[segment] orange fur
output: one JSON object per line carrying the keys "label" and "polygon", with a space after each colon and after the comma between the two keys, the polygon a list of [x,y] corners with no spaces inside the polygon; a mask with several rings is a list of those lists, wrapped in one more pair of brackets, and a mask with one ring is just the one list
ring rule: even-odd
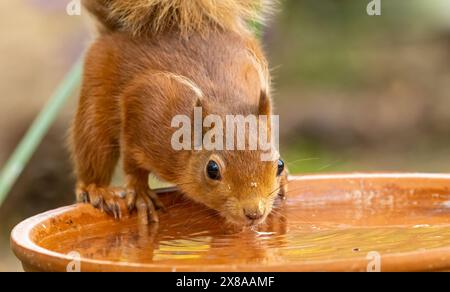
{"label": "orange fur", "polygon": [[[139,212],[149,213],[148,219],[157,221],[155,208],[161,207],[156,196],[148,187],[148,175],[152,173],[165,180],[176,184],[189,197],[219,211],[228,220],[238,223],[248,223],[242,209],[264,211],[264,215],[258,222],[264,221],[278,193],[276,189],[281,186],[281,191],[285,191],[285,177],[276,177],[276,162],[261,162],[258,151],[175,151],[171,146],[171,137],[176,129],[171,127],[171,120],[176,115],[182,114],[192,116],[194,106],[200,101],[207,113],[220,115],[271,113],[271,102],[268,94],[270,78],[266,60],[257,41],[248,33],[238,33],[227,27],[223,30],[212,30],[207,35],[192,30],[186,38],[180,38],[180,32],[172,31],[150,36],[136,36],[129,32],[120,30],[104,32],[89,49],[85,63],[84,80],[77,112],[71,132],[71,150],[78,182],[77,195],[79,201],[89,202],[119,218],[123,211],[118,207],[120,199],[113,194],[117,190],[110,187],[112,173],[121,155],[127,180],[124,196],[130,211],[137,208]],[[210,182],[205,175],[205,167],[212,156],[222,163],[223,179],[219,182]],[[185,2],[201,4],[214,1],[189,1]],[[160,1],[134,1],[153,3]],[[132,10],[131,1],[121,1],[129,4]],[[94,3],[107,3],[100,0]],[[180,2],[173,0],[166,3]]]}

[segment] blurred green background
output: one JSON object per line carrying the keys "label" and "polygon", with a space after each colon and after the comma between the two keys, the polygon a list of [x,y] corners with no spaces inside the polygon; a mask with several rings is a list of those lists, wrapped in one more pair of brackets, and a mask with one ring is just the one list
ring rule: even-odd
{"label": "blurred green background", "polygon": [[[283,155],[292,173],[305,173],[351,171],[383,171],[450,172],[450,0],[382,0],[382,16],[368,16],[365,9],[370,0],[283,0],[280,13],[273,18],[264,32],[263,39],[271,64],[274,77],[276,109],[281,118],[281,146]],[[2,94],[0,101],[0,165],[4,164],[23,134],[65,73],[90,42],[90,36],[85,16],[68,16],[64,10],[70,0],[17,0],[0,2],[0,87]],[[73,179],[65,143],[67,132],[77,99],[76,94],[65,107],[0,210],[0,271],[22,270],[9,249],[9,234],[13,226],[25,218],[55,207],[73,203]]]}

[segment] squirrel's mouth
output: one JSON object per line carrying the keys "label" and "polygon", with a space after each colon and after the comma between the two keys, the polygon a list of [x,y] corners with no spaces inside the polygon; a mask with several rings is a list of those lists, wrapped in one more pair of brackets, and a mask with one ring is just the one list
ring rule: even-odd
{"label": "squirrel's mouth", "polygon": [[221,217],[225,218],[226,222],[232,225],[240,227],[253,227],[258,226],[265,223],[267,219],[272,212],[273,208],[273,203],[267,201],[263,209],[262,213],[255,216],[255,214],[245,212],[244,208],[241,212],[236,212],[239,208],[230,208],[232,209],[224,208],[218,212],[221,216]]}
{"label": "squirrel's mouth", "polygon": [[244,217],[246,216],[240,217],[223,214],[223,216],[227,221],[233,225],[243,227],[252,227],[257,226],[264,223],[265,222],[267,218],[267,214],[264,214],[261,218],[257,219],[249,219]]}
{"label": "squirrel's mouth", "polygon": [[266,219],[265,217],[264,219],[252,220],[249,221],[251,222],[248,222],[246,226],[249,227],[257,226],[264,223]]}

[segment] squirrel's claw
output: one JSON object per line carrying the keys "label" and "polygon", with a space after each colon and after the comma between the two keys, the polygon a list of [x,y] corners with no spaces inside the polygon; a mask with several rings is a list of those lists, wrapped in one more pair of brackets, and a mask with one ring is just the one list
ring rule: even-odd
{"label": "squirrel's claw", "polygon": [[90,203],[89,195],[88,192],[87,192],[83,190],[77,190],[76,194],[77,202],[80,203]]}
{"label": "squirrel's claw", "polygon": [[135,210],[137,210],[139,222],[143,224],[146,224],[159,222],[157,210],[164,210],[164,206],[155,193],[149,189],[142,191],[128,188],[127,190],[109,187],[99,187],[94,184],[92,184],[85,187],[79,186],[76,191],[77,197],[77,202],[82,203],[88,203],[118,220],[122,218],[125,213],[131,214]]}
{"label": "squirrel's claw", "polygon": [[142,224],[156,223],[160,221],[159,220],[157,210],[165,210],[164,206],[155,193],[148,188],[148,189],[144,191],[128,190],[127,192],[126,199],[128,210],[131,214],[136,208],[138,214],[139,222]]}
{"label": "squirrel's claw", "polygon": [[136,201],[136,207],[138,215],[139,221],[141,224],[158,223],[159,221],[158,215],[156,211],[155,207],[151,199],[146,196],[138,196],[137,200]]}
{"label": "squirrel's claw", "polygon": [[121,219],[124,212],[122,211],[124,210],[123,195],[121,190],[116,188],[102,187],[98,187],[92,183],[85,188],[78,188],[76,194],[77,192],[77,202],[82,203],[89,203],[96,208],[112,216],[117,220]]}

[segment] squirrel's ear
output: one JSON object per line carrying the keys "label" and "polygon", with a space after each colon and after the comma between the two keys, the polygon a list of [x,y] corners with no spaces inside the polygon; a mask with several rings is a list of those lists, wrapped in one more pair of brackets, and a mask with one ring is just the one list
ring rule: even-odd
{"label": "squirrel's ear", "polygon": [[192,138],[194,142],[194,149],[201,148],[203,142],[203,138],[206,132],[206,128],[203,127],[203,123],[204,119],[208,114],[206,109],[205,106],[205,101],[198,97],[194,104],[193,111],[193,118],[194,122],[192,125]]}
{"label": "squirrel's ear", "polygon": [[198,98],[197,99],[195,105],[195,107],[203,107],[203,104],[202,99]]}
{"label": "squirrel's ear", "polygon": [[270,97],[269,97],[265,91],[261,91],[260,96],[258,114],[261,115],[270,116],[272,113],[272,106]]}
{"label": "squirrel's ear", "polygon": [[204,118],[207,114],[208,116],[207,107],[205,101],[200,98],[197,98],[197,99],[194,106],[196,108],[201,108],[202,110],[202,114]]}

